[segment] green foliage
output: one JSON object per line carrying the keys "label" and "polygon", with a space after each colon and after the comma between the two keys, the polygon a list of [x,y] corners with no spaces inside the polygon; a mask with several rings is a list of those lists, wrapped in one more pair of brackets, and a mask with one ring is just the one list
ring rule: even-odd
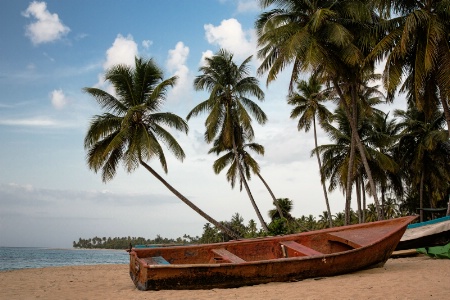
{"label": "green foliage", "polygon": [[268,225],[270,235],[281,235],[289,233],[288,223],[286,218],[278,218],[274,220]]}
{"label": "green foliage", "polygon": [[172,239],[164,238],[159,235],[157,235],[155,239],[146,239],[142,237],[118,237],[110,238],[112,237],[105,238],[107,237],[100,238],[96,236],[92,238],[85,239],[79,238],[78,242],[74,241],[73,246],[74,248],[97,249],[129,249],[131,244],[132,246],[141,245],[164,244],[192,244],[198,242],[198,237],[194,238],[186,235],[182,238]]}

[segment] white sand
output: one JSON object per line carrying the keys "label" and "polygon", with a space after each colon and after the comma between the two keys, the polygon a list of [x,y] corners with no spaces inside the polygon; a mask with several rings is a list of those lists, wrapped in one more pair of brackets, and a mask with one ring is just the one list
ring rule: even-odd
{"label": "white sand", "polygon": [[344,299],[450,299],[450,260],[438,260],[422,256],[405,258],[391,259],[381,268],[366,270],[339,276],[323,278],[319,280],[312,279],[296,282],[263,284],[254,286],[229,289],[167,291],[140,291],[135,288],[128,274],[128,265],[116,265],[82,266],[30,269],[0,272],[0,299],[125,299],[199,299],[203,300],[214,299]]}

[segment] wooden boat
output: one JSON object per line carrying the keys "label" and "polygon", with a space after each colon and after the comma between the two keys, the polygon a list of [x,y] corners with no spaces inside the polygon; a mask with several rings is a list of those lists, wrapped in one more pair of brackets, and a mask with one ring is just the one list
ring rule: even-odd
{"label": "wooden boat", "polygon": [[450,215],[445,217],[436,219],[420,223],[410,224],[407,228],[398,245],[397,246],[396,250],[403,250],[412,249],[435,246],[445,245],[450,242]]}
{"label": "wooden boat", "polygon": [[307,278],[337,275],[375,266],[382,266],[395,249],[407,226],[417,216],[411,216],[389,220],[327,229],[290,235],[232,241],[223,243],[141,249],[131,248],[130,253],[130,275],[137,288],[141,290],[228,288],[272,282],[301,280]]}

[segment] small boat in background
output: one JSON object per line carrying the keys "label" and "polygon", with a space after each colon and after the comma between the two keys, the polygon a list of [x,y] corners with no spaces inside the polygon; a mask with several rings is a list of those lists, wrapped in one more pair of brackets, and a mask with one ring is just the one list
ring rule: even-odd
{"label": "small boat in background", "polygon": [[445,217],[439,218],[432,220],[420,223],[410,224],[407,228],[399,243],[396,248],[396,250],[403,250],[420,248],[445,245],[450,243],[450,215]]}
{"label": "small boat in background", "polygon": [[390,220],[332,228],[289,235],[232,241],[221,243],[153,248],[131,249],[129,271],[132,280],[139,290],[228,288],[272,282],[296,281],[308,278],[338,275],[371,267],[382,266],[394,251],[408,224],[418,217],[410,216]]}

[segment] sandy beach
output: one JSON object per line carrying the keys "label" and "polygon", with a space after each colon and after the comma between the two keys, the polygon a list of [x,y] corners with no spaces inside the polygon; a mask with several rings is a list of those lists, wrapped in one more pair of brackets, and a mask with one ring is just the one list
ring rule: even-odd
{"label": "sandy beach", "polygon": [[128,274],[128,265],[77,266],[6,271],[0,272],[0,299],[137,299],[288,299],[448,299],[450,295],[450,260],[439,260],[420,255],[414,257],[391,259],[381,268],[371,269],[334,277],[310,279],[298,282],[276,283],[229,289],[167,291],[140,291],[135,288]]}

